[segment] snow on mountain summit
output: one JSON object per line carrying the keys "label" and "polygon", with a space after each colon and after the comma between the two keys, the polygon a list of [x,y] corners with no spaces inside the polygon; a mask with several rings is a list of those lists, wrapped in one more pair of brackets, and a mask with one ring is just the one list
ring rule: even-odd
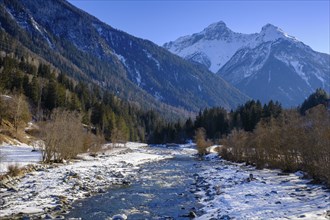
{"label": "snow on mountain summit", "polygon": [[271,24],[268,24],[262,27],[260,33],[246,34],[235,32],[228,28],[226,24],[222,21],[220,21],[210,25],[200,32],[187,36],[181,37],[174,41],[164,44],[164,47],[170,51],[188,60],[199,63],[205,66],[214,73],[218,72],[221,67],[239,50],[243,48],[254,48],[265,42],[271,41],[275,41],[281,38],[291,40],[296,40],[295,38],[290,36],[279,28]]}
{"label": "snow on mountain summit", "polygon": [[164,47],[170,51],[190,61],[199,63],[203,65],[213,72],[219,75],[246,94],[255,99],[258,99],[263,102],[267,102],[272,99],[280,101],[283,105],[289,107],[294,106],[300,103],[314,91],[318,88],[325,88],[329,93],[330,83],[330,78],[329,55],[317,52],[313,50],[308,46],[286,33],[278,27],[271,24],[267,24],[261,28],[260,33],[249,34],[245,34],[234,32],[228,28],[226,24],[221,21],[210,25],[201,32],[180,38],[175,41],[165,44]]}
{"label": "snow on mountain summit", "polygon": [[278,27],[271,24],[266,24],[266,25],[262,27],[261,31],[259,34],[259,39],[262,39],[263,42],[272,41],[282,38],[286,39],[285,38],[289,39],[296,40],[296,38],[291,36],[286,33],[281,29]]}
{"label": "snow on mountain summit", "polygon": [[255,38],[253,35],[251,35],[236,33],[229,29],[224,22],[220,21],[221,22],[214,23],[210,25],[202,31],[191,35],[179,38],[175,41],[164,44],[164,47],[170,51],[188,60],[200,63],[208,68],[213,72],[217,72],[234,54],[236,51],[246,45],[247,42],[249,42]]}
{"label": "snow on mountain summit", "polygon": [[217,22],[210,25],[201,32],[201,34],[203,34],[205,38],[210,39],[219,39],[225,37],[230,37],[230,36],[233,32],[229,29],[223,21],[219,21],[221,22]]}

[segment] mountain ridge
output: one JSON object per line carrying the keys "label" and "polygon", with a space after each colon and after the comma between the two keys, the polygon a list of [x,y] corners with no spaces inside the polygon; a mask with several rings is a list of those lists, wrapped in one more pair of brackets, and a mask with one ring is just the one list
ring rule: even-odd
{"label": "mountain ridge", "polygon": [[[233,108],[242,103],[248,98],[221,78],[202,68],[197,68],[192,64],[170,53],[166,50],[149,41],[134,37],[122,31],[115,29],[83,11],[76,8],[68,2],[63,0],[37,1],[28,0],[24,1],[15,0],[11,1],[3,0],[1,12],[1,29],[7,31],[12,36],[23,39],[23,45],[35,51],[41,51],[48,61],[61,68],[64,59],[70,64],[62,69],[79,78],[81,75],[67,66],[73,65],[78,68],[84,77],[94,81],[118,95],[126,99],[140,102],[144,105],[148,105],[148,102],[153,102],[155,106],[163,104],[196,112],[202,108],[220,105],[228,109]],[[50,56],[57,56],[56,61]],[[212,79],[210,84],[207,79]]]}
{"label": "mountain ridge", "polygon": [[294,37],[288,34],[278,27],[271,24],[264,25],[259,33],[249,34],[243,34],[231,31],[223,21],[211,24],[202,31],[198,33],[179,38],[175,41],[164,44],[164,48],[192,62],[199,63],[223,78],[246,94],[255,99],[259,99],[265,103],[272,99],[279,101],[286,107],[292,107],[298,105],[314,91],[318,88],[322,88],[329,92],[330,88],[329,63],[330,55],[317,52]]}
{"label": "mountain ridge", "polygon": [[[198,33],[181,37],[176,40],[164,44],[163,47],[176,54],[187,59],[199,62],[197,58],[197,60],[192,59],[194,54],[203,54],[212,63],[208,68],[215,73],[240,49],[247,47],[253,48],[264,42],[270,41],[274,41],[280,38],[287,38],[295,41],[299,41],[294,37],[290,36],[281,29],[271,24],[267,24],[262,27],[259,33],[246,34],[235,32],[228,28],[226,24],[222,21],[219,21],[211,24]],[[195,47],[189,47],[193,45]],[[220,50],[222,50],[222,55],[220,51]],[[201,62],[199,63],[203,64],[205,63]]]}

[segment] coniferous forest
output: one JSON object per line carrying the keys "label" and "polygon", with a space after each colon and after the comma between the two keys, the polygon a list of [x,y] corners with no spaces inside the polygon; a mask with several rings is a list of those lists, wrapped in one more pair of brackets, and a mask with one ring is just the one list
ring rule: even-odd
{"label": "coniferous forest", "polygon": [[[6,55],[0,58],[1,73],[0,78],[0,86],[2,97],[0,104],[0,114],[1,122],[7,121],[12,122],[14,129],[12,136],[19,138],[18,131],[20,127],[24,127],[31,120],[42,123],[51,121],[53,112],[60,110],[79,113],[79,120],[92,135],[101,139],[114,142],[138,141],[152,144],[183,143],[196,137],[204,139],[203,144],[204,148],[214,144],[223,144],[220,154],[227,159],[240,162],[244,161],[262,167],[275,167],[290,171],[302,169],[307,171],[316,178],[329,181],[329,177],[327,173],[330,153],[326,146],[330,139],[329,134],[329,96],[324,90],[319,89],[303,102],[300,107],[291,109],[282,109],[280,102],[272,101],[263,105],[260,101],[251,100],[233,110],[229,111],[221,107],[208,108],[200,111],[195,117],[183,118],[173,121],[163,117],[153,110],[143,110],[134,104],[119,98],[102,89],[99,85],[73,79],[46,63],[40,62],[37,66],[27,57],[18,57]],[[203,129],[202,136],[197,135],[199,130]],[[87,150],[89,146],[84,146],[80,151]],[[13,100],[5,99],[9,95]]]}

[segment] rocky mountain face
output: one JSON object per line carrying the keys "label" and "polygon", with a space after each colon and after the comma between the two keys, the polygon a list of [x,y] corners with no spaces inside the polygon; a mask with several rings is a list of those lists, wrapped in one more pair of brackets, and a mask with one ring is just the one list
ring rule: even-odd
{"label": "rocky mountain face", "polygon": [[90,80],[115,93],[119,96],[133,102],[139,103],[143,106],[152,107],[166,106],[193,111],[209,106],[222,106],[226,108],[233,108],[247,100],[247,97],[220,77],[197,65],[192,64],[149,41],[137,38],[119,30],[115,29],[92,16],[73,6],[64,0],[0,0],[0,31],[18,40],[23,46],[36,53],[61,70],[78,79]]}
{"label": "rocky mountain face", "polygon": [[203,65],[213,72],[222,77],[242,91],[251,97],[266,102],[272,99],[280,101],[284,106],[289,107],[297,105],[318,88],[323,88],[329,92],[330,84],[330,55],[314,51],[308,46],[299,41],[295,38],[287,34],[279,28],[269,24],[265,25],[259,33],[251,34],[244,34],[232,32],[222,21],[209,26],[201,32],[190,36],[181,37],[175,41],[167,43],[163,46],[168,50],[192,62],[196,62]]}

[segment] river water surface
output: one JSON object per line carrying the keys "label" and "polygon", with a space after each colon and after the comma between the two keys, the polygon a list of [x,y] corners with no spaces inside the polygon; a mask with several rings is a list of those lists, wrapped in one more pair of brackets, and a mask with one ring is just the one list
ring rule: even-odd
{"label": "river water surface", "polygon": [[188,214],[192,211],[199,214],[197,210],[201,208],[193,191],[193,185],[195,181],[194,174],[199,172],[201,168],[200,163],[206,163],[198,160],[191,154],[177,154],[171,159],[142,165],[137,175],[130,185],[126,186],[113,186],[109,188],[107,192],[77,202],[73,204],[74,209],[69,213],[67,217],[87,219],[104,219],[119,214],[124,214],[128,216],[128,219],[189,219]]}

